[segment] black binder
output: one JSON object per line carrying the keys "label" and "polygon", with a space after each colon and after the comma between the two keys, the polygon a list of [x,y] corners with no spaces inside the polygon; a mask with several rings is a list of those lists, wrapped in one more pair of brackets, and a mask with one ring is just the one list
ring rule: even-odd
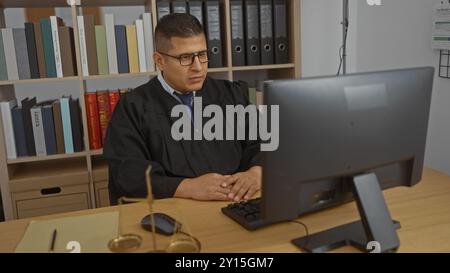
{"label": "black binder", "polygon": [[245,44],[244,27],[243,4],[243,0],[231,0],[230,3],[231,25],[232,50],[232,66],[245,66],[246,62],[245,57],[246,57]]}
{"label": "black binder", "polygon": [[185,0],[175,0],[171,2],[172,8],[172,13],[187,13],[187,5]]}
{"label": "black binder", "polygon": [[171,9],[170,2],[166,0],[158,0],[157,3],[157,15],[158,21],[164,16],[171,13]]}
{"label": "black binder", "polygon": [[197,18],[202,25],[202,26],[204,25],[203,14],[203,2],[201,1],[189,1],[188,3],[188,7],[189,13]]}
{"label": "black binder", "polygon": [[260,34],[260,38],[261,64],[266,65],[274,63],[274,55],[273,24],[272,22],[273,18],[273,9],[272,0],[259,0],[259,12]]}
{"label": "black binder", "polygon": [[246,55],[247,65],[260,65],[260,40],[259,27],[258,4],[258,0],[245,0],[244,8],[245,14],[245,23],[246,45]]}
{"label": "black binder", "polygon": [[39,69],[39,68],[35,38],[34,24],[26,21],[25,26],[25,30],[27,46],[28,56],[29,61],[31,78],[36,79],[40,78]]}
{"label": "black binder", "polygon": [[289,55],[287,27],[287,19],[286,0],[274,0],[274,15],[273,19],[274,25],[275,49],[274,54],[275,52],[275,63],[280,64],[289,63]]}
{"label": "black binder", "polygon": [[80,112],[79,99],[74,99],[70,98],[69,103],[70,119],[71,121],[73,142],[74,152],[81,152],[83,149],[83,135],[81,121],[80,116]]}
{"label": "black binder", "polygon": [[22,115],[24,124],[26,143],[27,141],[27,147],[28,155],[31,156],[35,156],[36,154],[35,144],[34,139],[33,129],[31,118],[30,110],[35,104],[36,106],[36,97],[31,98],[33,99],[25,98],[25,99],[21,101],[22,107]]}
{"label": "black binder", "polygon": [[208,45],[209,57],[209,67],[212,68],[223,67],[221,29],[221,21],[219,1],[217,0],[209,0],[205,2],[205,27]]}

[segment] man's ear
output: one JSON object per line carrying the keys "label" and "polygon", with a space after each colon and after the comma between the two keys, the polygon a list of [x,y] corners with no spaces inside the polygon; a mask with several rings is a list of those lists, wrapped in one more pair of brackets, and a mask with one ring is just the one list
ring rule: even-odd
{"label": "man's ear", "polygon": [[164,60],[162,56],[162,55],[155,51],[153,55],[155,64],[157,65],[157,67],[160,71],[164,71]]}

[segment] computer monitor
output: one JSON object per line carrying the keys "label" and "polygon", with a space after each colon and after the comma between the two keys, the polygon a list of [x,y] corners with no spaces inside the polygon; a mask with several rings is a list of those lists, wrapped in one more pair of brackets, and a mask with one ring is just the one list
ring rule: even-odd
{"label": "computer monitor", "polygon": [[400,246],[396,230],[398,224],[392,221],[381,191],[385,189],[400,186],[413,186],[421,180],[434,72],[432,67],[419,68],[363,73],[334,77],[322,77],[305,79],[268,81],[264,83],[264,105],[279,105],[279,146],[276,151],[264,152],[261,206],[261,217],[266,224],[295,219],[302,215],[355,200],[362,220],[303,238],[296,239],[292,242],[307,251],[318,252],[349,244],[364,250],[368,241],[378,241],[382,251],[394,251]]}

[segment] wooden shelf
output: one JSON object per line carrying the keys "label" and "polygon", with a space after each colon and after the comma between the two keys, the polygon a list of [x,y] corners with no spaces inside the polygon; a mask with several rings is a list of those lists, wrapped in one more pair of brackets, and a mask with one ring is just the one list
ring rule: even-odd
{"label": "wooden shelf", "polygon": [[84,7],[88,7],[107,6],[142,6],[147,4],[151,0],[81,0],[81,6]]}
{"label": "wooden shelf", "polygon": [[248,71],[265,70],[278,69],[282,69],[295,68],[295,64],[294,63],[291,63],[287,64],[282,64],[266,65],[248,66],[244,66],[232,67],[232,71]]}
{"label": "wooden shelf", "polygon": [[[128,73],[103,75],[83,76],[83,80],[99,80],[103,79],[120,78],[129,78],[136,77],[151,76],[155,76],[159,73],[156,71],[152,72],[132,73]],[[221,68],[210,68],[208,69],[208,73],[212,73],[227,72],[229,71],[229,68],[225,67]]]}
{"label": "wooden shelf", "polygon": [[79,78],[76,76],[70,76],[72,77],[54,78],[48,78],[32,79],[16,80],[8,81],[10,80],[4,81],[0,81],[0,86],[5,85],[25,84],[39,84],[52,82],[63,81],[71,81],[76,80]]}
{"label": "wooden shelf", "polygon": [[0,0],[0,7],[5,8],[18,8],[37,7],[68,7],[67,1],[65,0]]}
{"label": "wooden shelf", "polygon": [[37,156],[19,157],[16,159],[8,159],[7,162],[9,164],[14,164],[30,162],[43,161],[59,159],[71,158],[82,157],[86,156],[88,154],[85,152],[77,152],[79,153],[67,154],[60,154],[44,156]]}
{"label": "wooden shelf", "polygon": [[15,183],[32,178],[44,176],[57,176],[63,173],[65,174],[75,172],[77,173],[82,172],[87,172],[86,161],[80,160],[74,158],[61,162],[36,162],[22,166],[19,171],[15,172],[10,179],[10,183]]}
{"label": "wooden shelf", "polygon": [[133,73],[127,73],[117,74],[103,75],[83,76],[83,80],[99,80],[103,79],[120,78],[130,78],[135,77],[152,76],[157,75],[157,74],[156,70],[155,72],[151,72]]}
{"label": "wooden shelf", "polygon": [[[56,7],[69,7],[68,0],[0,0],[0,8],[33,8]],[[149,0],[80,0],[83,7],[88,6],[141,6],[146,4]]]}
{"label": "wooden shelf", "polygon": [[97,150],[93,150],[88,153],[92,156],[101,155],[103,154],[103,149],[99,149]]}
{"label": "wooden shelf", "polygon": [[221,68],[210,68],[208,69],[208,73],[213,73],[224,72],[228,72],[229,70],[229,68],[225,67]]}

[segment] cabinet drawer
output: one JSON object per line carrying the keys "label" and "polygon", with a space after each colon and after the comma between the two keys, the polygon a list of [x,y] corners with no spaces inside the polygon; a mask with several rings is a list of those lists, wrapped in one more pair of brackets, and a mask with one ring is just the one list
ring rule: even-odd
{"label": "cabinet drawer", "polygon": [[17,214],[18,218],[24,218],[66,212],[88,209],[89,207],[89,198],[87,193],[80,193],[76,194],[62,195],[57,196],[41,198],[25,200],[20,200],[16,201],[17,210]]}

